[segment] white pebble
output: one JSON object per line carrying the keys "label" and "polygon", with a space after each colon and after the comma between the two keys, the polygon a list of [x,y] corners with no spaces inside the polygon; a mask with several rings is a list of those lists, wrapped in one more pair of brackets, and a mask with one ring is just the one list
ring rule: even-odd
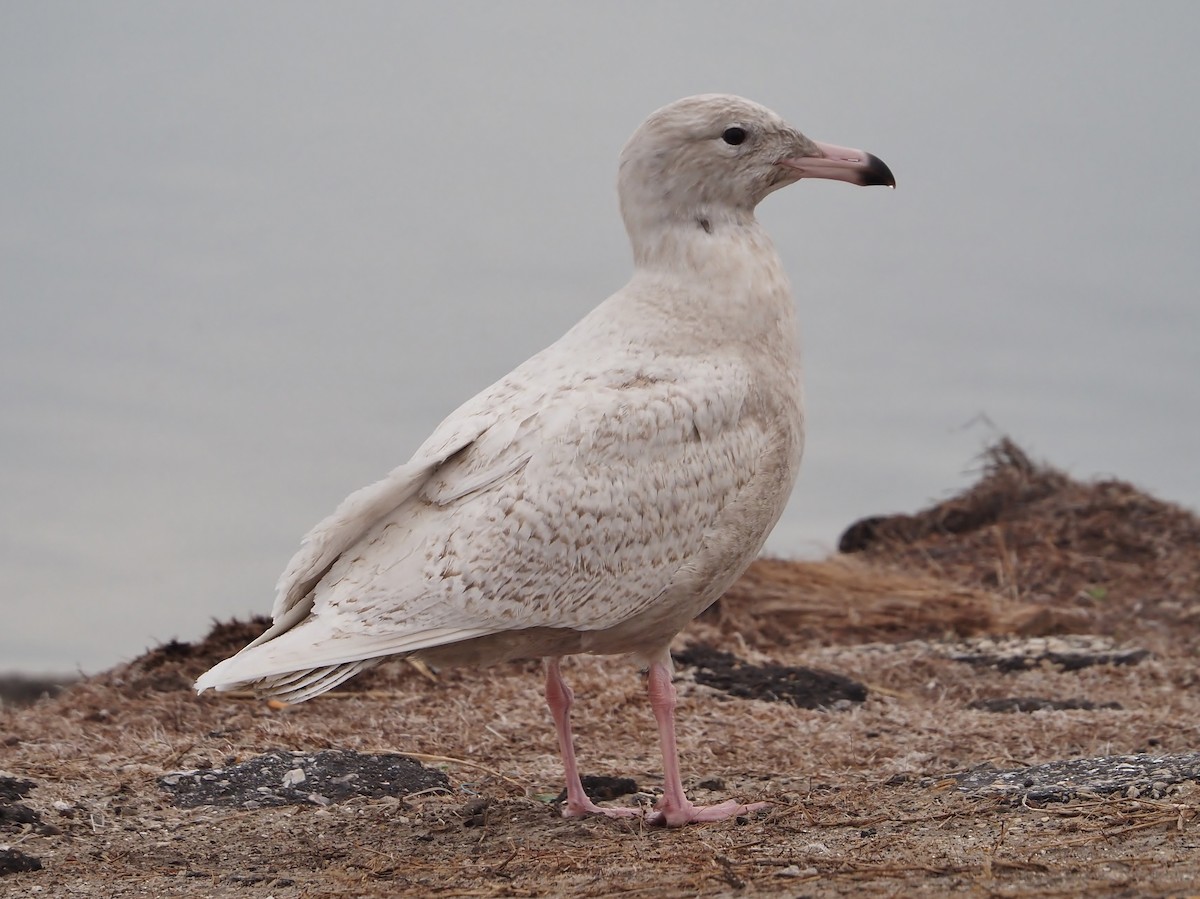
{"label": "white pebble", "polygon": [[289,770],[283,777],[282,784],[284,788],[292,788],[306,780],[306,775],[304,770],[300,767]]}

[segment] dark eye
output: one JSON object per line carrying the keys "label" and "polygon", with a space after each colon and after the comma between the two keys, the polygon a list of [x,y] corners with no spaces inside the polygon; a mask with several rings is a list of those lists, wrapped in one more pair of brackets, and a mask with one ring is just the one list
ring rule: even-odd
{"label": "dark eye", "polygon": [[726,129],[722,134],[722,138],[728,145],[739,145],[743,143],[747,136],[746,130],[737,126],[733,126]]}

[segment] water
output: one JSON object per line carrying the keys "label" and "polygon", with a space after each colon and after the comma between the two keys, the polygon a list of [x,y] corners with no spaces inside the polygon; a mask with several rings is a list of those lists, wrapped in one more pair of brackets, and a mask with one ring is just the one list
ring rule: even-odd
{"label": "water", "polygon": [[769,549],[810,556],[828,550],[844,526],[863,514],[912,510],[968,483],[972,460],[997,428],[1077,475],[1116,474],[1183,505],[1200,506],[1196,217],[1200,196],[1194,92],[1200,68],[1192,51],[1200,8],[1190,4],[778,4],[735,9],[724,4],[564,6],[552,3],[415,8],[287,4],[8,5],[0,15],[2,321],[0,359],[0,669],[96,671],[169,637],[198,638],[211,619],[269,610],[273,582],[304,531],[345,495],[403,460],[447,411],[556,337],[628,276],[627,252],[614,201],[615,158],[626,137],[650,109],[691,92],[728,89],[767,103],[816,138],[873,150],[896,171],[898,191],[803,183],[771,198],[761,212],[794,279],[805,337],[810,439],[800,485]]}

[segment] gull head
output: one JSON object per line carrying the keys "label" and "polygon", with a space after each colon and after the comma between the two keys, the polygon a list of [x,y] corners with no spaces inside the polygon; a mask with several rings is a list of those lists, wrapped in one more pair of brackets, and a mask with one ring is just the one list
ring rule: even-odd
{"label": "gull head", "polygon": [[618,184],[622,215],[635,245],[645,231],[678,225],[698,225],[709,231],[724,224],[752,222],[755,207],[771,192],[805,178],[834,179],[862,186],[877,185],[896,186],[890,169],[878,158],[863,151],[813,141],[766,107],[734,95],[708,94],[683,98],[652,113],[630,138],[621,153]]}

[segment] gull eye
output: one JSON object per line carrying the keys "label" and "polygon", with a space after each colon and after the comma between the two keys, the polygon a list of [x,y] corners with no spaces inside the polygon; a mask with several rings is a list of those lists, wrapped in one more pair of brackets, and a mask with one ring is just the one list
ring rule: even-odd
{"label": "gull eye", "polygon": [[737,126],[733,126],[726,129],[722,134],[722,138],[727,144],[736,146],[741,144],[746,140],[747,134],[746,130]]}

